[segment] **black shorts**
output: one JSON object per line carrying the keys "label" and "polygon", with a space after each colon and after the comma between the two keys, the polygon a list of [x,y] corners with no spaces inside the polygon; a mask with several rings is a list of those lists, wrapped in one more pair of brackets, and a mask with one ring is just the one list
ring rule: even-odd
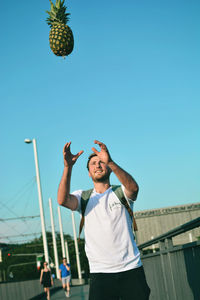
{"label": "black shorts", "polygon": [[138,268],[127,271],[116,273],[90,273],[90,283],[89,300],[148,300],[150,293],[150,289],[147,284],[144,272],[143,267]]}

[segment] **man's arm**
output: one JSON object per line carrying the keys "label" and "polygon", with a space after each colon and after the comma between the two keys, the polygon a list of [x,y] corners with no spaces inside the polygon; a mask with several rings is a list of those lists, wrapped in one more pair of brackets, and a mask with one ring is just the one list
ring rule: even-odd
{"label": "man's arm", "polygon": [[71,141],[70,143],[66,143],[63,150],[64,164],[64,169],[62,177],[59,185],[57,197],[58,204],[64,206],[72,210],[76,210],[78,205],[78,200],[75,195],[70,194],[70,190],[71,176],[73,166],[78,158],[83,152],[83,151],[78,152],[76,155],[73,155],[70,150],[70,149]]}
{"label": "man's arm", "polygon": [[61,270],[59,268],[59,279],[62,280],[61,274]]}
{"label": "man's arm", "polygon": [[121,183],[125,188],[124,192],[129,199],[136,200],[139,189],[139,187],[138,185],[132,176],[120,167],[112,160],[106,145],[96,140],[95,139],[94,143],[99,145],[101,150],[100,151],[100,152],[93,148],[92,149],[94,152],[101,160],[103,162],[110,168],[117,177]]}
{"label": "man's arm", "polygon": [[43,269],[41,270],[40,279],[40,284],[42,281],[43,273]]}
{"label": "man's arm", "polygon": [[70,271],[70,269],[69,265],[66,265],[67,272],[68,271]]}
{"label": "man's arm", "polygon": [[70,194],[70,187],[71,177],[72,167],[64,167],[64,169],[62,177],[59,185],[57,197],[58,204],[68,208],[72,210],[76,210],[78,205],[78,200],[75,195]]}
{"label": "man's arm", "polygon": [[129,199],[136,200],[139,189],[139,187],[138,185],[132,176],[116,164],[116,163],[112,161],[108,163],[108,166],[113,172],[117,177],[121,183],[125,188],[124,192]]}

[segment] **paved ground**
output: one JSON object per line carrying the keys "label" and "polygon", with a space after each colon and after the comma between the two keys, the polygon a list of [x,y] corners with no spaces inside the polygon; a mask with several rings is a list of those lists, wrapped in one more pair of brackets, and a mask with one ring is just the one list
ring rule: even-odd
{"label": "paved ground", "polygon": [[66,298],[65,294],[63,290],[59,290],[53,294],[51,296],[51,300],[64,300],[68,299],[73,300],[88,300],[88,296],[89,286],[87,285],[80,285],[82,286],[77,286],[71,287],[71,294],[70,298]]}

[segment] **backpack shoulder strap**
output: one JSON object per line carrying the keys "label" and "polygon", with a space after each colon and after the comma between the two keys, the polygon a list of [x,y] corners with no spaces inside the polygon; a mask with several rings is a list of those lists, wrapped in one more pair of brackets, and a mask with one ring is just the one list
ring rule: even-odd
{"label": "backpack shoulder strap", "polygon": [[84,215],[85,213],[86,207],[90,197],[92,193],[93,189],[88,189],[90,190],[83,191],[81,195],[81,214]]}
{"label": "backpack shoulder strap", "polygon": [[119,185],[113,185],[111,186],[113,191],[119,199],[122,204],[125,204],[122,202],[124,202],[123,198],[125,198],[124,195],[123,190],[122,192],[122,187]]}
{"label": "backpack shoulder strap", "polygon": [[137,231],[138,230],[135,218],[132,210],[126,198],[125,197],[121,186],[117,185],[112,185],[112,189],[113,191],[116,195],[122,204],[123,205],[124,205],[128,212],[133,222],[133,227],[134,231]]}
{"label": "backpack shoulder strap", "polygon": [[82,230],[82,229],[84,225],[84,216],[87,204],[92,193],[93,189],[88,190],[84,191],[83,191],[81,195],[81,213],[82,215],[79,228],[79,239],[80,241],[80,237]]}

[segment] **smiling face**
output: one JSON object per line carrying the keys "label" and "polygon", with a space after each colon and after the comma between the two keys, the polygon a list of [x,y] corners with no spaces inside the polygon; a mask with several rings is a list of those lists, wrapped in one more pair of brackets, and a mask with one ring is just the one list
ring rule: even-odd
{"label": "smiling face", "polygon": [[91,177],[94,182],[105,182],[109,180],[109,178],[111,171],[99,158],[98,156],[93,156],[90,160],[88,165],[89,171],[89,176]]}

